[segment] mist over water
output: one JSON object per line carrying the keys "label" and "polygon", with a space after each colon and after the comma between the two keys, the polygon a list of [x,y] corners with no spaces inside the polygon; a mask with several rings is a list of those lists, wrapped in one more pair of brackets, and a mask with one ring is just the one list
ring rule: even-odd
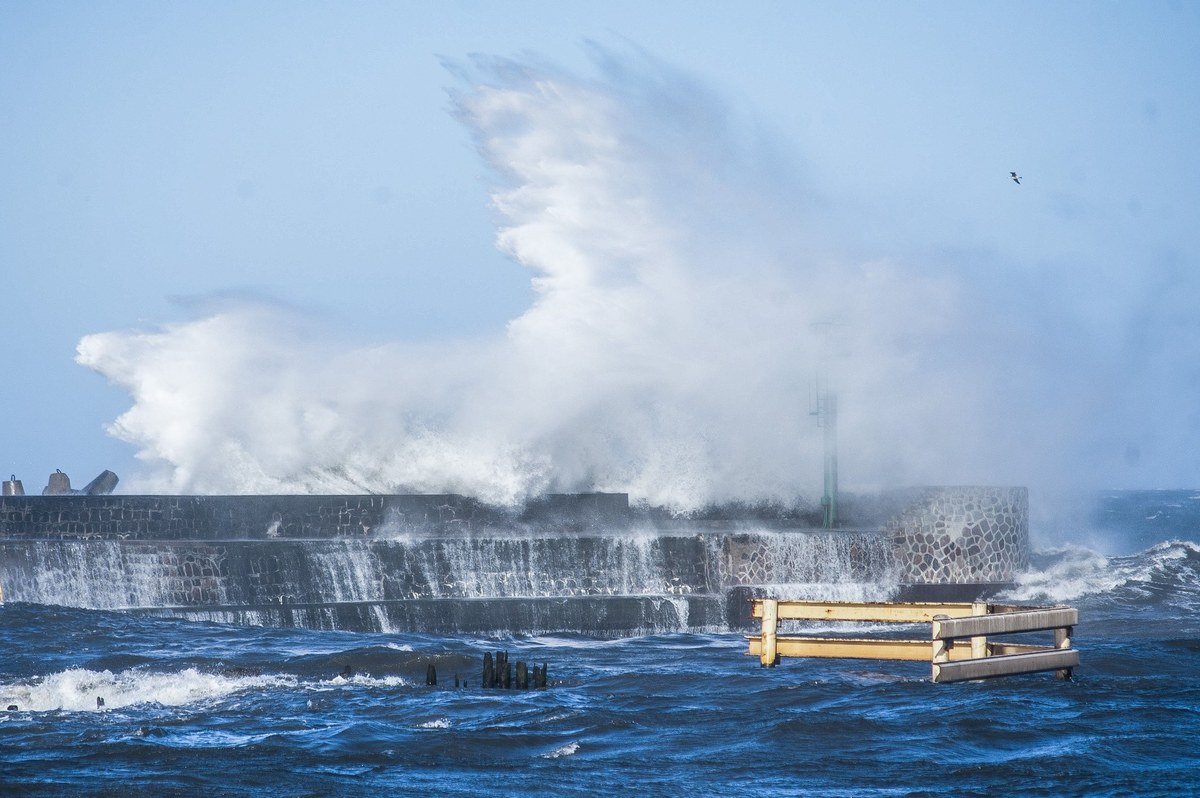
{"label": "mist over water", "polygon": [[719,501],[812,497],[820,494],[822,433],[809,413],[814,378],[827,366],[839,395],[842,485],[857,490],[916,484],[1010,484],[1085,487],[1133,481],[1197,482],[1200,422],[1190,400],[1199,384],[1200,324],[1184,315],[1178,298],[1164,297],[1164,313],[1146,312],[1154,297],[1122,280],[1107,288],[1072,270],[1048,278],[1026,264],[1006,264],[1003,256],[926,257],[939,243],[899,232],[895,254],[856,261],[854,241],[838,240],[855,222],[825,188],[811,186],[802,164],[697,81],[640,53],[595,48],[595,74],[581,77],[533,60],[479,59],[449,66],[457,81],[452,105],[491,171],[498,246],[531,274],[532,305],[488,339],[357,346],[292,310],[259,300],[225,297],[196,302],[189,318],[151,330],[99,333],[80,340],[77,360],[129,392],[133,406],[110,425],[111,434],[137,447],[146,472],[122,477],[125,490],[177,493],[239,493],[377,491],[458,492],[505,504],[545,491],[605,490],[684,510]]}

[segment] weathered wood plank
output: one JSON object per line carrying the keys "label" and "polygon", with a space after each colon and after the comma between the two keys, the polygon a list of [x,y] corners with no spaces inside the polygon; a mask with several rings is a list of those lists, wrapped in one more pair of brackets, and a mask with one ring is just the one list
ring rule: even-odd
{"label": "weathered wood plank", "polygon": [[[987,638],[982,636],[975,636],[970,639],[971,656],[974,658],[980,658],[988,656]],[[982,602],[975,602],[972,607],[972,616],[982,616],[988,614],[988,607],[986,603]]]}
{"label": "weathered wood plank", "polygon": [[1026,653],[1032,653],[1056,650],[1051,646],[1019,643],[993,642],[989,641],[988,646],[988,656],[1001,656]]}
{"label": "weathered wood plank", "polygon": [[1075,668],[1079,665],[1079,655],[1077,650],[1051,650],[1040,652],[988,657],[984,659],[973,659],[932,664],[932,682],[944,683]]}
{"label": "weathered wood plank", "polygon": [[[835,658],[879,660],[915,661],[930,661],[930,642],[925,640],[900,640],[845,638],[778,636],[775,640],[777,654],[782,657]],[[757,637],[748,637],[748,656],[762,655],[761,640]],[[952,657],[962,659],[970,657],[969,648],[953,650]]]}
{"label": "weathered wood plank", "polygon": [[1078,621],[1078,613],[1075,608],[1062,607],[962,618],[936,618],[932,620],[932,639],[947,639],[1046,630],[1076,625]]}
{"label": "weathered wood plank", "polygon": [[778,602],[774,600],[765,600],[762,604],[763,608],[761,636],[761,665],[765,667],[773,667],[777,664],[779,657],[777,646],[777,610]]}
{"label": "weathered wood plank", "polygon": [[[778,620],[861,621],[903,623],[927,623],[932,621],[935,615],[945,615],[952,618],[972,616],[974,604],[968,603],[893,603],[794,601],[777,600]],[[752,606],[752,617],[763,618],[763,602],[775,600],[754,599]]]}

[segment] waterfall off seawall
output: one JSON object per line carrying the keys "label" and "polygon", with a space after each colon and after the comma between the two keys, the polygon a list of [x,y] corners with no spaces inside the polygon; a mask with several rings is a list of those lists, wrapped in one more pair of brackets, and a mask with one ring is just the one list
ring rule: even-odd
{"label": "waterfall off seawall", "polygon": [[520,511],[495,510],[463,496],[5,496],[0,499],[0,588],[6,601],[118,610],[236,623],[352,630],[489,633],[571,631],[607,636],[744,627],[751,596],[860,600],[977,598],[1009,583],[1028,560],[1027,495],[1023,488],[958,487],[911,490],[891,496],[877,523],[854,529],[814,529],[791,523],[732,517],[719,520],[663,519],[631,509],[625,494],[579,494],[546,496]]}

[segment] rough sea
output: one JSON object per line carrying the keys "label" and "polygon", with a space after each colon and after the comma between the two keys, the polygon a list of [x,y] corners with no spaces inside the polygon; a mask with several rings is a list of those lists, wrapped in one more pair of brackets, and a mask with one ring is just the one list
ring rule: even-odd
{"label": "rough sea", "polygon": [[[1069,682],[1044,674],[957,684],[931,684],[928,664],[787,659],[777,668],[761,669],[741,633],[671,634],[610,641],[573,635],[468,637],[330,632],[233,626],[19,603],[0,606],[0,796],[536,796],[761,794],[783,796],[1200,796],[1200,492],[1113,492],[1099,508],[1033,534],[1042,547],[1008,600],[1072,604],[1081,614],[1073,637],[1082,662]],[[548,669],[549,688],[529,691],[481,689],[482,656],[496,651]],[[439,684],[425,684],[432,663]],[[1077,541],[1048,548],[1044,540]]]}

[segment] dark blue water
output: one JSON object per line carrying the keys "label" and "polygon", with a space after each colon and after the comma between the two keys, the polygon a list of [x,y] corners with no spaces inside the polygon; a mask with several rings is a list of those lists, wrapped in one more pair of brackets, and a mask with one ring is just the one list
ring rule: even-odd
{"label": "dark blue water", "polygon": [[[706,795],[754,790],[758,794],[815,796],[982,795],[1176,796],[1200,794],[1200,496],[1189,492],[1117,493],[1070,529],[1039,531],[1039,539],[1135,541],[1109,556],[1080,545],[1043,548],[1011,598],[1071,603],[1081,611],[1074,638],[1083,662],[1070,683],[1047,674],[963,684],[931,685],[928,664],[787,659],[776,669],[761,669],[739,634],[671,635],[604,642],[573,636],[476,638],[342,633],[236,627],[24,604],[0,606],[0,795],[245,796],[388,795]],[[479,685],[482,656],[496,650],[549,667],[550,689],[527,692],[484,690]],[[436,666],[439,686],[424,685],[428,664]]]}

